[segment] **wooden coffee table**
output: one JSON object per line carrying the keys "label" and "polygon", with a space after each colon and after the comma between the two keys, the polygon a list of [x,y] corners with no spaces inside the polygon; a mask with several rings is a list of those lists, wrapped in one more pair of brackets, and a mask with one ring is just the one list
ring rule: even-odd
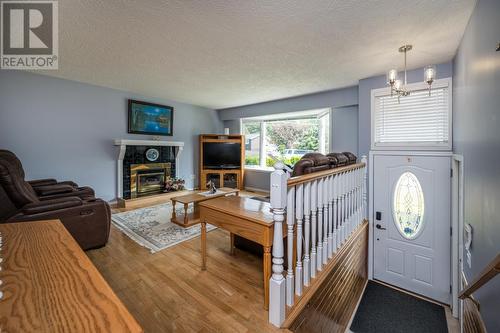
{"label": "wooden coffee table", "polygon": [[[201,202],[220,197],[231,195],[239,196],[239,189],[227,188],[218,188],[216,194],[208,195],[201,194],[209,191],[202,191],[194,192],[191,194],[175,197],[171,198],[172,203],[173,207],[172,213],[171,222],[183,227],[189,227],[199,223],[200,219],[199,209],[198,204]],[[181,203],[184,207],[184,214],[177,214],[175,209],[176,203]],[[188,213],[189,204],[193,203],[194,207],[193,212]]]}

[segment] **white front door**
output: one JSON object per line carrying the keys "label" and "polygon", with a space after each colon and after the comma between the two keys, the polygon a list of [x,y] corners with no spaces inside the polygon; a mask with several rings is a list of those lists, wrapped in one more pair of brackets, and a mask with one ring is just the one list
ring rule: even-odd
{"label": "white front door", "polygon": [[444,303],[450,304],[450,232],[451,228],[450,215],[451,188],[450,177],[450,157],[443,156],[381,155],[373,155],[373,170],[374,252],[374,278],[393,285]]}

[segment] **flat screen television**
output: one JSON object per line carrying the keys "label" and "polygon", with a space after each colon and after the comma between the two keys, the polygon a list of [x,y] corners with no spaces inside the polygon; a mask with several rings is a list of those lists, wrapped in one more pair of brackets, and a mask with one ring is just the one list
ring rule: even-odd
{"label": "flat screen television", "polygon": [[128,100],[128,133],[172,136],[173,134],[173,107],[134,100]]}
{"label": "flat screen television", "polygon": [[235,169],[240,168],[241,164],[241,143],[211,142],[203,142],[203,163],[205,169]]}

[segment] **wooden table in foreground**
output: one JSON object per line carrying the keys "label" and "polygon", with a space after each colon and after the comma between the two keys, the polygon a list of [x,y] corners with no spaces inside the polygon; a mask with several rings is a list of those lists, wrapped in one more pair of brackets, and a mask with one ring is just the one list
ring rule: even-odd
{"label": "wooden table in foreground", "polygon": [[[199,223],[200,221],[200,217],[198,204],[205,201],[234,194],[235,196],[239,195],[239,189],[227,188],[218,188],[216,194],[208,195],[200,194],[208,191],[202,191],[194,192],[190,194],[179,196],[171,198],[172,204],[172,213],[171,222],[183,227],[189,227]],[[184,207],[184,214],[176,214],[175,207],[177,203],[181,203]],[[188,213],[189,204],[193,203],[194,208],[192,213]]]}
{"label": "wooden table in foreground", "polygon": [[200,203],[201,241],[202,270],[206,270],[206,239],[207,233],[206,224],[208,223],[230,232],[231,236],[231,252],[233,252],[234,246],[234,235],[237,235],[262,245],[264,250],[263,259],[264,304],[264,307],[267,311],[269,304],[269,280],[271,276],[271,249],[273,241],[274,222],[269,203],[238,196],[227,196],[218,198]]}
{"label": "wooden table in foreground", "polygon": [[3,282],[0,289],[3,293],[3,298],[0,302],[0,332],[142,332],[142,329],[131,315],[59,220],[25,222],[0,225],[3,242],[1,253],[3,259],[0,278]]}

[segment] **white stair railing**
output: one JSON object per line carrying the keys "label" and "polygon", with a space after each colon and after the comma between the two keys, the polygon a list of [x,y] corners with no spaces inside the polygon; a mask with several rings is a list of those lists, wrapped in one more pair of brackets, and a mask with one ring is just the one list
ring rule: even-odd
{"label": "white stair railing", "polygon": [[[291,178],[283,169],[283,164],[277,162],[276,169],[271,175],[271,204],[274,222],[272,273],[269,290],[269,321],[279,328],[286,319],[286,307],[293,307],[297,297],[303,297],[305,287],[310,286],[339,249],[367,216],[366,176],[367,178],[366,156],[362,156],[361,163]],[[287,237],[286,269],[285,273],[283,229],[286,213]]]}

